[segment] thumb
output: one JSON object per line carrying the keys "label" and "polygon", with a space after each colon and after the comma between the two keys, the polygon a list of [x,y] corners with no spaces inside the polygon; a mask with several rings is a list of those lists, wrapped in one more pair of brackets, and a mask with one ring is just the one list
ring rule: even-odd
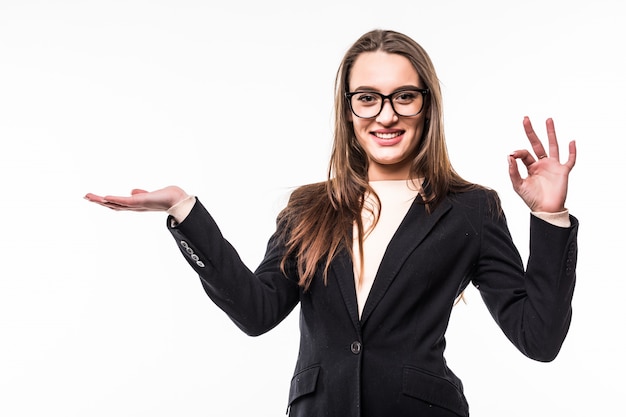
{"label": "thumb", "polygon": [[513,156],[509,155],[508,158],[509,170],[509,174],[514,190],[517,191],[521,185],[523,181],[520,174],[516,159]]}

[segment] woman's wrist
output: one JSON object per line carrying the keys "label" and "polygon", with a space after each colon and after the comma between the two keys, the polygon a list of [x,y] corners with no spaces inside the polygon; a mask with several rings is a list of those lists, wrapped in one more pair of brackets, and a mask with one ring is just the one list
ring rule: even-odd
{"label": "woman's wrist", "polygon": [[187,216],[191,211],[194,205],[196,200],[195,196],[185,194],[181,200],[165,211],[175,219],[177,223],[181,223]]}

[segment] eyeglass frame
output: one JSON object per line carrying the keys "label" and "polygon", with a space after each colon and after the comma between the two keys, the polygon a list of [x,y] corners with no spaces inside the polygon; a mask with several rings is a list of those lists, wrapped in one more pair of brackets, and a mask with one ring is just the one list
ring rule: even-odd
{"label": "eyeglass frame", "polygon": [[[356,117],[363,119],[371,119],[379,116],[383,109],[385,100],[389,100],[392,109],[397,116],[402,117],[412,117],[416,116],[422,112],[427,97],[430,92],[428,88],[411,87],[409,88],[403,88],[393,92],[388,95],[384,95],[381,93],[373,91],[365,91],[345,92],[344,95],[351,111]],[[392,98],[394,95],[406,91],[419,92],[422,96],[423,100],[421,108],[417,113],[410,115],[401,115],[394,107]],[[377,95],[381,97],[381,105],[379,111],[374,116],[364,117],[360,116],[354,111],[351,98],[355,95],[364,93],[368,93]]]}

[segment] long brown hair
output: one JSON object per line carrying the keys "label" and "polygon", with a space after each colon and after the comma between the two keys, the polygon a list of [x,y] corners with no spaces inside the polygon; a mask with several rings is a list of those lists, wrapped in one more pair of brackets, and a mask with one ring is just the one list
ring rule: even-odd
{"label": "long brown hair", "polygon": [[317,270],[323,264],[323,276],[325,282],[331,261],[343,249],[352,254],[352,236],[353,224],[357,227],[359,248],[362,250],[364,232],[361,214],[364,207],[364,195],[369,192],[378,200],[368,183],[368,158],[356,139],[353,126],[348,116],[350,111],[345,97],[352,68],[357,57],[362,53],[380,51],[403,56],[411,62],[429,93],[426,105],[426,123],[422,137],[411,167],[412,178],[424,178],[424,203],[429,211],[451,192],[467,190],[476,186],[462,179],[452,168],[447,151],[443,126],[442,96],[437,75],[429,56],[421,46],[408,36],[390,30],[374,30],[363,35],[346,52],[337,72],[335,82],[335,107],[334,140],[328,171],[328,181],[300,187],[293,192],[287,206],[280,214],[278,224],[287,246],[287,251],[281,263],[283,270],[289,257],[295,257],[300,286],[307,290]]}

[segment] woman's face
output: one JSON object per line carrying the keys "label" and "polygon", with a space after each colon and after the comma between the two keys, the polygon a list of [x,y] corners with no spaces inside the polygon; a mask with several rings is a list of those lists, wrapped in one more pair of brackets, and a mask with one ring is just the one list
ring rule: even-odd
{"label": "woman's face", "polygon": [[[384,100],[382,111],[375,118],[363,119],[350,112],[349,119],[353,124],[356,137],[369,159],[368,177],[369,181],[409,178],[412,159],[415,155],[423,132],[426,109],[424,107],[418,115],[409,117],[399,116],[393,110],[389,100]],[[355,61],[349,78],[349,92],[368,91],[388,95],[400,90],[413,87],[424,88],[416,71],[408,59],[400,55],[378,51],[362,53]]]}

